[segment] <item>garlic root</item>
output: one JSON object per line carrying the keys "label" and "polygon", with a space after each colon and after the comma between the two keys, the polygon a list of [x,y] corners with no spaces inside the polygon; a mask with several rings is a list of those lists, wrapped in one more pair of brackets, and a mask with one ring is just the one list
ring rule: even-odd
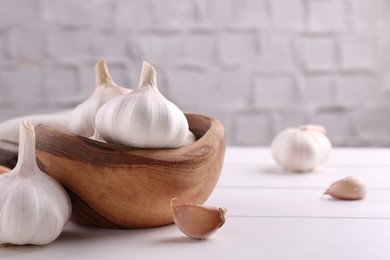
{"label": "garlic root", "polygon": [[213,234],[225,223],[226,219],[226,215],[227,209],[224,207],[219,207],[206,206],[195,204],[188,204],[174,205],[173,201],[177,199],[175,198],[171,200],[171,204],[173,211],[173,217],[174,221],[177,226],[183,233],[192,238],[201,240],[205,239]]}
{"label": "garlic root", "polygon": [[323,134],[323,135],[327,135],[325,134],[327,133],[325,127],[321,126],[323,125],[311,124],[305,124],[307,125],[302,125],[298,127],[300,130],[307,131],[316,131]]}

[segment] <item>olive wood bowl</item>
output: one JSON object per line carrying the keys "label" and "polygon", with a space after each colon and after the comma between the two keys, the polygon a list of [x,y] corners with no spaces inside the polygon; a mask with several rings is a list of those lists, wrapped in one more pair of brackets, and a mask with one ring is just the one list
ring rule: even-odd
{"label": "olive wood bowl", "polygon": [[72,214],[71,221],[78,224],[106,228],[145,228],[173,224],[173,214],[170,203],[171,199],[177,197],[184,201],[201,204],[205,202],[215,187],[219,178],[223,164],[226,145],[223,125],[218,121],[206,116],[194,114],[186,114],[190,129],[195,135],[197,139],[194,143],[180,148],[170,149],[151,149],[131,148],[120,145],[100,142],[42,125],[36,126],[36,154],[39,167],[48,174],[58,180],[67,190],[72,203]]}

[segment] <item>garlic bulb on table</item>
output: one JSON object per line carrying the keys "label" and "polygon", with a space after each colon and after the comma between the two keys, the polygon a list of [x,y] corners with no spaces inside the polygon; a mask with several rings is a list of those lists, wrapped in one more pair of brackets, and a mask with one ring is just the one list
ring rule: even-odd
{"label": "garlic bulb on table", "polygon": [[127,146],[143,148],[175,148],[184,146],[189,134],[189,127],[188,122],[183,112],[175,105],[164,97],[158,90],[156,80],[156,71],[148,62],[143,63],[139,87],[131,93],[115,98],[105,103],[99,110],[96,116],[95,126],[97,131],[101,138],[108,142],[122,144]]}
{"label": "garlic bulb on table", "polygon": [[90,137],[94,135],[95,129],[95,117],[98,110],[105,102],[115,97],[131,92],[132,90],[121,87],[114,83],[108,70],[106,60],[101,60],[95,65],[96,87],[94,91],[91,96],[82,103],[77,106],[73,111],[70,120],[69,125],[69,129],[72,133],[86,137]]}
{"label": "garlic bulb on table", "polygon": [[27,121],[23,121],[20,125],[20,135],[19,156],[18,161],[14,169],[9,172],[0,175],[0,244],[14,244],[18,245],[29,244],[41,245],[50,243],[59,236],[70,217],[71,213],[71,204],[68,195],[63,187],[54,179],[39,169],[36,162],[35,151],[35,135],[34,126]]}
{"label": "garlic bulb on table", "polygon": [[280,132],[273,140],[271,144],[271,149],[273,157],[277,163],[281,165],[285,170],[295,172],[307,172],[312,170],[317,166],[323,163],[328,157],[331,151],[332,147],[330,140],[327,138],[325,128],[319,125],[303,125],[297,128],[288,128]]}

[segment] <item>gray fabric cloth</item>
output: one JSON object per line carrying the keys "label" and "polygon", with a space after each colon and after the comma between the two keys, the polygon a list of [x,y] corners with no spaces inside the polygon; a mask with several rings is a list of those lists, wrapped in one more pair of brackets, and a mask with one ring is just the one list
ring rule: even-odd
{"label": "gray fabric cloth", "polygon": [[16,164],[18,156],[18,153],[16,152],[11,151],[3,149],[0,148],[0,164],[7,167],[12,169]]}
{"label": "gray fabric cloth", "polygon": [[19,137],[19,130],[20,124],[23,120],[27,120],[35,126],[39,124],[43,124],[48,126],[62,130],[68,131],[68,124],[72,109],[60,112],[51,114],[33,115],[15,118],[0,123],[0,165],[6,166],[12,169],[16,164],[18,155]]}

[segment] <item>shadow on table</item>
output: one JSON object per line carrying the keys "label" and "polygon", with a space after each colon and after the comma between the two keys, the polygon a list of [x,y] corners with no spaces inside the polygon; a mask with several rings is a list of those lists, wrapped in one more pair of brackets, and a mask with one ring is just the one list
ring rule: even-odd
{"label": "shadow on table", "polygon": [[298,176],[316,173],[320,171],[316,170],[315,170],[307,172],[291,172],[284,169],[280,167],[276,166],[264,166],[266,167],[261,167],[259,170],[259,172],[266,174],[281,175],[279,176],[286,175],[290,176],[292,175],[296,175]]}
{"label": "shadow on table", "polygon": [[66,242],[70,242],[75,243],[74,242],[87,240],[90,241],[102,239],[106,239],[108,235],[116,238],[124,236],[129,237],[129,235],[136,234],[140,233],[145,231],[138,229],[105,229],[94,227],[85,226],[69,223],[65,228],[61,234],[56,241]]}
{"label": "shadow on table", "polygon": [[182,244],[197,243],[201,243],[209,240],[210,239],[199,240],[193,239],[186,236],[178,236],[176,237],[172,237],[160,240],[159,242],[169,244]]}

